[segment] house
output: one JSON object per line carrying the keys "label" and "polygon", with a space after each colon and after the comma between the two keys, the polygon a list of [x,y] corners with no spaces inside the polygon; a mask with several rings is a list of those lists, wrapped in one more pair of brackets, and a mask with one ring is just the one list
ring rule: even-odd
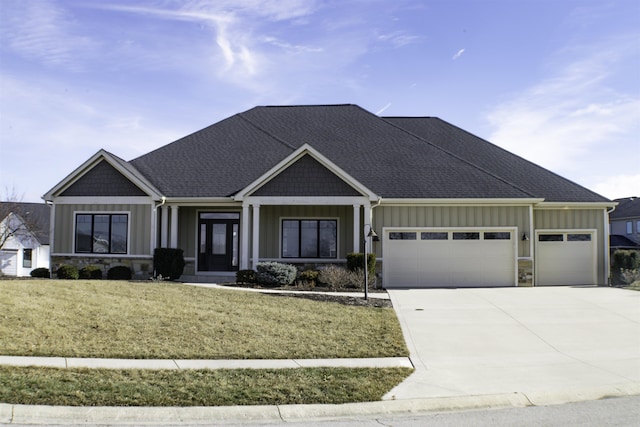
{"label": "house", "polygon": [[[52,264],[68,263],[130,266],[138,278],[152,275],[152,255],[155,247],[183,248],[187,263],[183,280],[233,280],[236,270],[253,268],[261,261],[282,261],[308,267],[343,263],[349,252],[376,251],[378,275],[385,287],[600,285],[607,284],[609,247],[607,211],[615,205],[612,201],[435,117],[379,117],[355,105],[261,106],[242,112],[128,162],[101,149],[43,196],[53,206]],[[381,239],[376,243],[368,236],[373,229]]]}
{"label": "house", "polygon": [[50,253],[49,238],[49,228],[50,206],[40,203],[0,202],[0,275],[21,277],[30,276],[30,272],[36,268],[49,268],[49,257]]}
{"label": "house", "polygon": [[628,197],[624,198],[613,200],[618,203],[615,209],[609,214],[610,234],[610,244],[611,250],[620,249],[633,249],[640,250],[640,198],[636,197]]}

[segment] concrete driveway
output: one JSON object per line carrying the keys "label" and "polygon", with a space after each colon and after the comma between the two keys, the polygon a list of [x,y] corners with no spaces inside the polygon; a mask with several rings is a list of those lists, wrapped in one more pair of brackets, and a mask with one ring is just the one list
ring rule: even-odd
{"label": "concrete driveway", "polygon": [[640,292],[604,287],[546,287],[534,288],[390,290],[390,295],[402,326],[416,372],[387,395],[385,399],[397,399],[532,392],[576,394],[584,390],[605,390],[619,387],[640,389]]}

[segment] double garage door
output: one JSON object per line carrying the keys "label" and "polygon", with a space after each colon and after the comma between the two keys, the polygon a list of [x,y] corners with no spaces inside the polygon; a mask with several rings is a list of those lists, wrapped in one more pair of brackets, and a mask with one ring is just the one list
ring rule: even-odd
{"label": "double garage door", "polygon": [[471,229],[467,228],[437,229],[432,228],[414,229],[385,229],[383,239],[383,280],[387,288],[409,287],[414,288],[445,287],[471,287],[516,286],[516,270],[517,232],[516,228],[489,228]]}

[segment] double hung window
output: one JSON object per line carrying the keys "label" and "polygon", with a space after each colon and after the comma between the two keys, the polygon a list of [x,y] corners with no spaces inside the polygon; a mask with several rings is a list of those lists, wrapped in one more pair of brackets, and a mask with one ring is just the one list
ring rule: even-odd
{"label": "double hung window", "polygon": [[128,219],[128,214],[77,214],[75,228],[75,253],[123,254],[127,253]]}

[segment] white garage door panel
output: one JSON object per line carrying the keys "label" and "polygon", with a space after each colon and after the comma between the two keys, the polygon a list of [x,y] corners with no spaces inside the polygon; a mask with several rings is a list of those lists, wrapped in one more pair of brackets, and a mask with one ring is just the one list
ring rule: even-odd
{"label": "white garage door panel", "polygon": [[[579,230],[573,230],[567,232],[541,233],[536,240],[536,261],[537,265],[536,269],[537,275],[536,286],[569,285],[596,285],[596,245],[594,232],[587,232]],[[567,236],[572,234],[587,234],[591,236],[591,241],[569,241]],[[562,241],[540,241],[540,235],[551,235],[562,235]]]}
{"label": "white garage door panel", "polygon": [[[510,240],[484,240],[484,233],[487,229],[467,230],[451,229],[447,230],[437,229],[412,229],[410,230],[394,230],[390,232],[416,233],[416,240],[393,240],[389,238],[389,232],[384,233],[384,255],[383,266],[385,286],[390,288],[397,287],[438,287],[515,286],[515,230],[510,230]],[[447,240],[422,240],[421,233],[427,231],[448,232]],[[454,240],[452,232],[479,232],[480,240]]]}

